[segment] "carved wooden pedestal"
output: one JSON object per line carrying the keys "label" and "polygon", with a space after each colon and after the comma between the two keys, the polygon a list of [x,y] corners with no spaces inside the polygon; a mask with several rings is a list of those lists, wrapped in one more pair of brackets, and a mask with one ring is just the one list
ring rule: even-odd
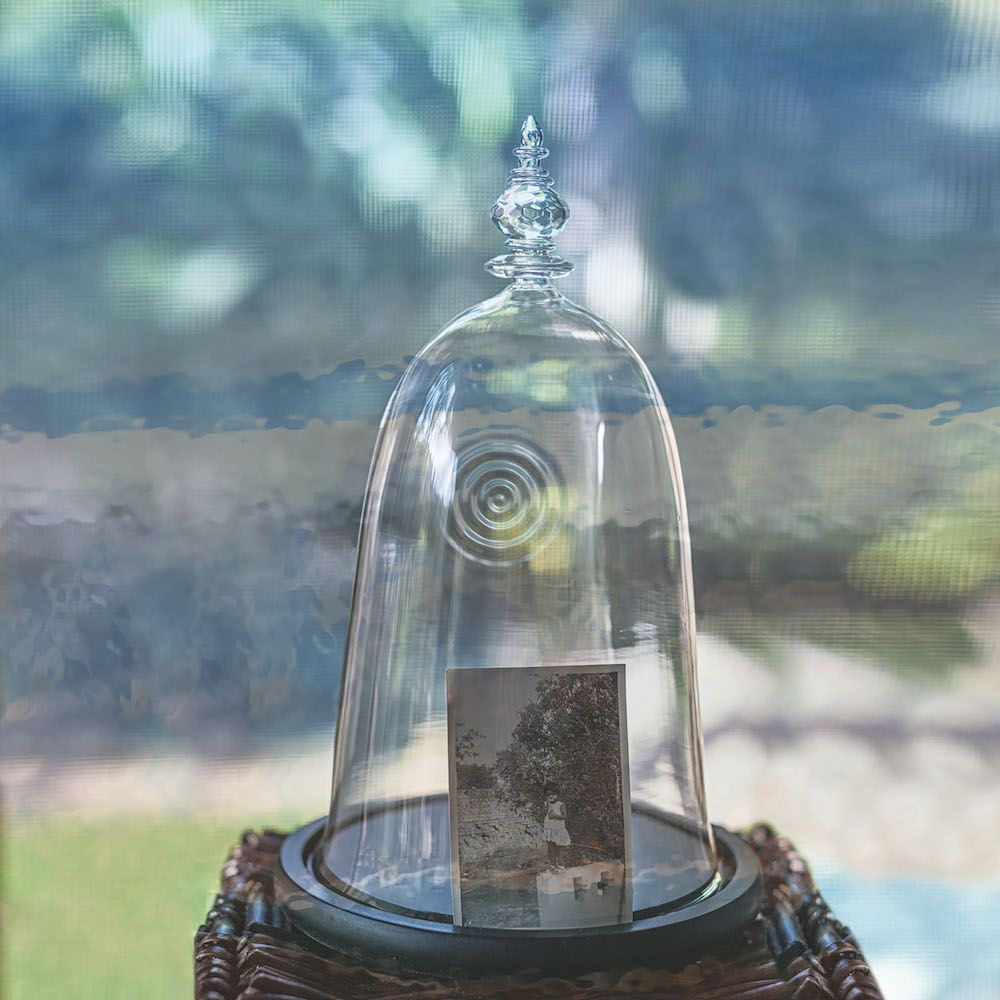
{"label": "carved wooden pedestal", "polygon": [[195,1000],[353,1000],[359,998],[458,1000],[494,997],[498,1000],[639,1000],[882,1000],[882,995],[853,937],[831,912],[814,885],[807,866],[789,843],[762,824],[745,835],[763,865],[766,903],[759,915],[727,947],[682,968],[661,969],[652,954],[648,966],[614,974],[595,973],[572,980],[526,975],[474,980],[442,980],[387,972],[323,950],[287,926],[274,902],[273,885],[283,834],[247,832],[223,868],[221,890],[195,940]]}

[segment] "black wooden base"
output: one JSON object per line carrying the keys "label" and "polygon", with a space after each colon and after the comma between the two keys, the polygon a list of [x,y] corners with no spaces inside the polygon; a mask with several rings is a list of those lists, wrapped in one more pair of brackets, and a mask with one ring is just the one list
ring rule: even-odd
{"label": "black wooden base", "polygon": [[568,978],[553,971],[510,971],[489,974],[419,975],[392,970],[384,955],[364,960],[360,952],[350,956],[320,944],[288,923],[278,903],[275,890],[283,878],[280,856],[286,837],[274,832],[246,833],[223,869],[221,891],[195,941],[195,1000],[353,1000],[357,998],[452,1000],[494,997],[498,1000],[614,1000],[645,997],[661,1000],[881,1000],[882,996],[855,940],[828,908],[813,883],[806,864],[788,843],[762,824],[742,838],[758,858],[763,875],[764,904],[710,953],[682,964],[669,948],[657,949],[653,940],[641,961],[615,969],[595,947],[593,971]]}

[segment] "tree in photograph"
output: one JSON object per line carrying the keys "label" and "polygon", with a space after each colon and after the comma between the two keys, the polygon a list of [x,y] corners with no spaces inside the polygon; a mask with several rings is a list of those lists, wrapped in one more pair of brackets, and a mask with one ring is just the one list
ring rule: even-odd
{"label": "tree in photograph", "polygon": [[536,699],[522,708],[509,745],[497,754],[493,770],[499,794],[515,806],[528,809],[541,821],[545,815],[546,786],[555,785],[567,809],[567,826],[573,843],[613,859],[624,859],[624,832],[618,690],[618,680],[614,673],[567,673],[542,678],[536,686]]}
{"label": "tree in photograph", "polygon": [[485,738],[483,734],[474,728],[459,723],[456,728],[464,732],[456,739],[455,746],[456,774],[458,787],[463,789],[484,788],[491,788],[495,786],[495,776],[491,767],[474,762],[480,755],[475,743]]}

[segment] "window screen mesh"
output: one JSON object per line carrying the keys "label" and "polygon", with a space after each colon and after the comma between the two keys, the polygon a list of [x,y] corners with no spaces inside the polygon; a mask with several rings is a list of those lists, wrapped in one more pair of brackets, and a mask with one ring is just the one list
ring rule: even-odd
{"label": "window screen mesh", "polygon": [[995,997],[1000,879],[997,710],[1000,706],[1000,450],[998,436],[1000,17],[989,0],[525,3],[8,0],[0,14],[0,557],[7,936],[5,984],[10,996],[177,994],[189,980],[189,942],[227,844],[246,825],[271,820],[291,826],[323,810],[358,513],[377,420],[406,359],[455,313],[499,288],[480,265],[501,248],[487,211],[502,187],[521,119],[537,113],[553,153],[548,163],[573,214],[559,247],[578,267],[562,288],[621,328],[653,369],[676,424],[691,513],[712,815],[730,826],[768,817],[817,857],[837,906],[855,926],[892,1000]]}

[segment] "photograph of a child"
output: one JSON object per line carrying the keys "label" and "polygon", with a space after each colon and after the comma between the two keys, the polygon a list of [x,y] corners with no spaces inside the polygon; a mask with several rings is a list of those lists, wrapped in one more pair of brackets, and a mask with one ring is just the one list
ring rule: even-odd
{"label": "photograph of a child", "polygon": [[631,839],[624,664],[452,669],[447,675],[453,913],[456,925],[509,928],[570,928],[614,924],[631,920]]}

